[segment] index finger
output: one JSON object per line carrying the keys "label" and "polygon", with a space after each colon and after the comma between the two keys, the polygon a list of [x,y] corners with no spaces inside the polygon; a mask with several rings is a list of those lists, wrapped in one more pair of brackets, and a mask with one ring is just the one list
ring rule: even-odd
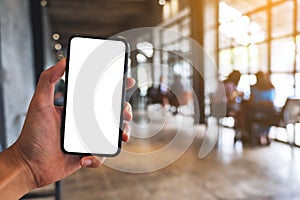
{"label": "index finger", "polygon": [[49,103],[53,103],[54,93],[55,84],[63,75],[65,71],[66,65],[66,60],[64,59],[62,60],[52,67],[42,72],[41,76],[40,76],[38,84],[36,90],[35,94],[35,98],[39,97],[42,101],[40,102]]}

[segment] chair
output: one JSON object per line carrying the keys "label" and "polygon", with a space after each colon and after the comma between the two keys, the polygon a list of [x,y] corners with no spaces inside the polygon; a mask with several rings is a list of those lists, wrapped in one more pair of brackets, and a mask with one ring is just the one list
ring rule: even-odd
{"label": "chair", "polygon": [[161,94],[159,89],[157,88],[155,88],[152,86],[147,89],[147,103],[148,105],[155,104],[161,104],[162,106],[163,102],[163,99],[162,94]]}
{"label": "chair", "polygon": [[270,143],[268,135],[269,134],[269,130],[271,126],[279,126],[279,124],[282,118],[282,109],[278,109],[272,105],[254,105],[250,107],[250,111],[248,115],[249,126],[250,140],[251,145],[256,145],[261,144],[260,140],[261,136],[265,136],[266,140],[266,144],[269,145]]}
{"label": "chair", "polygon": [[288,98],[284,107],[283,116],[283,120],[286,125],[292,123],[298,123],[300,120],[300,98],[292,97],[294,98]]}
{"label": "chair", "polygon": [[282,120],[280,126],[286,128],[288,124],[293,124],[294,127],[293,132],[293,141],[290,142],[290,143],[292,147],[295,141],[295,135],[296,131],[295,128],[295,124],[300,122],[300,97],[291,97],[287,99],[282,112]]}
{"label": "chair", "polygon": [[216,121],[217,131],[220,138],[222,130],[223,129],[219,129],[224,127],[227,128],[231,128],[233,129],[235,133],[234,140],[234,145],[240,138],[240,129],[237,122],[238,121],[236,108],[240,106],[241,105],[237,104],[233,106],[228,106],[228,104],[224,102],[216,101],[214,99],[214,94],[210,93],[209,95],[210,101],[210,112],[207,118],[212,117],[216,119]]}
{"label": "chair", "polygon": [[253,132],[253,130],[256,125],[266,127],[276,126],[279,127],[287,128],[287,125],[292,124],[294,127],[293,132],[292,141],[287,141],[291,144],[291,148],[292,147],[295,141],[295,124],[300,122],[300,97],[291,97],[286,100],[285,105],[281,108],[277,108],[273,107],[273,109],[268,111],[267,110],[266,108],[260,107],[256,109],[252,109],[251,128],[251,132]]}

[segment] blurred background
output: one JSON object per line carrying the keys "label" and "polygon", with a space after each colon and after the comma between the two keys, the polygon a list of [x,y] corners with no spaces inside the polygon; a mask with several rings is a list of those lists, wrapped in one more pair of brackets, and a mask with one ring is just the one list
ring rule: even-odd
{"label": "blurred background", "polygon": [[[123,151],[140,154],[150,154],[168,145],[179,134],[181,138],[171,150],[145,161],[139,157],[130,156],[122,152],[120,156],[99,169],[84,169],[57,183],[34,191],[23,198],[50,199],[248,199],[300,199],[300,193],[297,187],[300,183],[300,136],[299,132],[300,106],[300,14],[300,1],[295,0],[111,0],[0,0],[0,151],[10,146],[19,136],[29,103],[41,72],[67,56],[68,40],[74,33],[100,37],[123,36],[129,40],[132,50],[128,75],[136,79],[136,86],[127,92],[127,99],[132,104],[134,115],[131,141],[123,146]],[[263,72],[271,84],[264,82],[261,90],[270,90],[272,94],[267,104],[256,102],[253,88],[258,87],[259,79],[258,72]],[[64,78],[57,83],[55,104],[59,105],[63,102]],[[156,29],[144,29],[132,39],[130,29],[156,26]],[[239,72],[237,84],[229,78],[232,72]],[[227,85],[229,81],[232,92],[228,95]],[[197,42],[203,49],[199,50],[192,42]],[[197,63],[192,65],[190,59]],[[207,142],[206,138],[213,140]]]}

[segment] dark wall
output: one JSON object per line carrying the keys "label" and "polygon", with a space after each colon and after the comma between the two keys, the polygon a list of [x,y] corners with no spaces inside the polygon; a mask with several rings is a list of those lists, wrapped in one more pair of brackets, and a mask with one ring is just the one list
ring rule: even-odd
{"label": "dark wall", "polygon": [[0,25],[1,29],[1,45],[0,47],[1,51],[0,55],[1,64],[0,68],[1,74],[1,83],[2,89],[0,97],[1,98],[0,103],[4,109],[4,113],[2,109],[1,131],[5,131],[6,144],[9,146],[14,142],[19,135],[28,106],[34,90],[34,81],[33,58],[32,36],[29,9],[29,0],[0,0],[0,15],[1,21]]}
{"label": "dark wall", "polygon": [[[2,80],[2,71],[0,67],[0,153],[6,145],[5,130],[5,125],[4,112],[3,97]],[[1,55],[1,26],[0,27],[0,55]],[[2,66],[2,60],[1,56],[0,57],[0,66]],[[0,22],[1,20],[1,14],[0,16]]]}

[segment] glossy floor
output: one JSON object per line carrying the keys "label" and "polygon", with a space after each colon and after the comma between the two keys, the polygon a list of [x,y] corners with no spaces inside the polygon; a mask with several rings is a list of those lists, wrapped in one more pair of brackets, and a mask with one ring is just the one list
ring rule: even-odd
{"label": "glossy floor", "polygon": [[[109,166],[104,166],[98,169],[83,169],[62,181],[62,196],[64,200],[75,200],[79,199],[92,200],[96,199],[131,200],[173,199],[209,200],[228,199],[261,200],[268,199],[289,200],[300,199],[300,150],[296,148],[292,149],[287,145],[273,141],[269,147],[244,147],[239,143],[233,146],[233,131],[229,129],[223,129],[220,139],[216,147],[205,158],[199,159],[199,150],[206,136],[207,127],[194,127],[191,117],[173,116],[160,110],[136,113],[136,117],[133,123],[133,136],[129,144],[124,144],[123,151],[117,159],[108,159]],[[133,172],[148,172],[146,173],[131,173]]]}

